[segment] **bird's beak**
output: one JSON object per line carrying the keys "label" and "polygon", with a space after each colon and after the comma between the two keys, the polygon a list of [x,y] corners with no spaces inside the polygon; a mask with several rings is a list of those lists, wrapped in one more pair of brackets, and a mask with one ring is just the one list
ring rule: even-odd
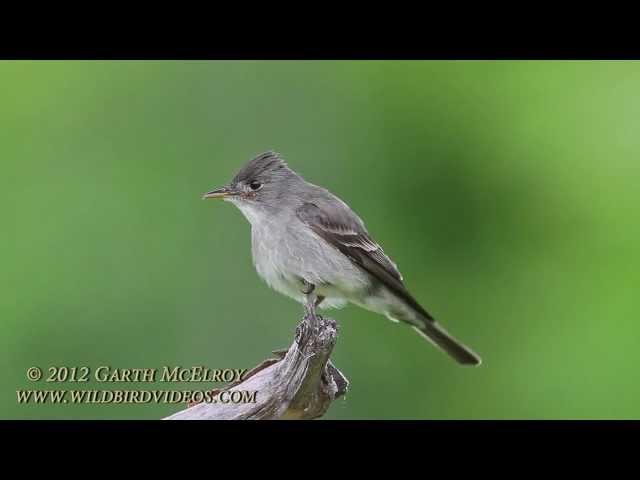
{"label": "bird's beak", "polygon": [[204,194],[202,198],[205,199],[209,199],[224,198],[229,196],[236,195],[236,193],[227,187],[222,187],[211,191]]}

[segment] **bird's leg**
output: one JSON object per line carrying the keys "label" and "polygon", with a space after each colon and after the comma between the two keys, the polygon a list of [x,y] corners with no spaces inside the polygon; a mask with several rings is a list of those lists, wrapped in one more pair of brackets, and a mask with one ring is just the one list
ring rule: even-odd
{"label": "bird's leg", "polygon": [[303,283],[302,292],[306,297],[306,302],[305,307],[306,315],[309,321],[309,324],[313,327],[317,327],[318,319],[315,310],[316,306],[321,302],[324,297],[318,297],[314,292],[316,286],[303,279],[302,282]]}

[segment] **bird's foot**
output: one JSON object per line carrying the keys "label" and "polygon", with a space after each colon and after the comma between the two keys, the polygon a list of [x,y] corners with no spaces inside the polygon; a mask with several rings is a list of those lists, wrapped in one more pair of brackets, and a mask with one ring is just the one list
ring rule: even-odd
{"label": "bird's foot", "polygon": [[308,296],[309,295],[314,291],[315,287],[315,285],[303,279],[302,280],[302,288],[301,290],[303,294]]}

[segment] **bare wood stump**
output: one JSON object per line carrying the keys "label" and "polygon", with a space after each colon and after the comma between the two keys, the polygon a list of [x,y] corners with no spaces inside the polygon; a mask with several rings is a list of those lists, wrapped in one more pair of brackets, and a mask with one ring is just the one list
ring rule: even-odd
{"label": "bare wood stump", "polygon": [[337,338],[337,323],[333,319],[306,315],[297,327],[294,340],[288,350],[276,351],[272,352],[278,357],[268,359],[252,369],[239,381],[212,392],[217,399],[220,393],[237,391],[256,392],[255,403],[199,403],[166,418],[166,420],[230,420],[253,419],[313,419],[323,416],[333,400],[345,394],[349,386],[348,380],[329,360]]}

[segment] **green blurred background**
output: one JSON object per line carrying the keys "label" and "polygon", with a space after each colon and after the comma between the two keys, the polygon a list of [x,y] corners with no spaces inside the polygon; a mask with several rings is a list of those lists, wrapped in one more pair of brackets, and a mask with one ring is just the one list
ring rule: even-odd
{"label": "green blurred background", "polygon": [[[640,164],[640,62],[345,62],[76,62],[0,62],[0,134],[2,231],[0,309],[1,360],[0,409],[1,418],[161,418],[183,407],[175,405],[17,405],[16,389],[54,387],[25,380],[29,366],[99,366],[160,368],[165,365],[250,368],[290,342],[302,308],[271,290],[257,277],[250,258],[250,225],[231,204],[200,201],[202,192],[226,182],[245,161],[263,150],[276,149],[301,175],[343,197],[365,220],[370,231],[399,266],[411,291],[442,323],[484,357],[481,368],[461,368],[406,327],[352,306],[330,313],[342,326],[333,359],[353,383],[349,394],[333,404],[325,419],[635,418],[640,416],[640,329],[638,325]],[[62,384],[63,388],[207,388],[198,384],[94,384]]]}

